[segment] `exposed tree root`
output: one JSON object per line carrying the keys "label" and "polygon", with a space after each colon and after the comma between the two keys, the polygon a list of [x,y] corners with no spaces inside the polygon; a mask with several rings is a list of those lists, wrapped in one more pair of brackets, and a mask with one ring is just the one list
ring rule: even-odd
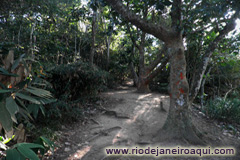
{"label": "exposed tree root", "polygon": [[154,142],[160,142],[164,141],[171,142],[175,143],[175,142],[184,144],[189,145],[189,144],[194,145],[206,146],[206,143],[202,138],[203,135],[197,130],[195,126],[189,127],[185,126],[185,128],[180,128],[176,126],[166,126],[168,127],[164,127],[157,132],[153,139]]}
{"label": "exposed tree root", "polygon": [[100,136],[108,136],[110,132],[111,132],[117,129],[121,129],[121,127],[120,126],[116,126],[108,129],[101,130],[100,132],[96,133],[92,136],[87,139],[86,141],[90,142],[91,141]]}
{"label": "exposed tree root", "polygon": [[93,118],[89,119],[98,125],[100,125],[100,123],[94,119]]}
{"label": "exposed tree root", "polygon": [[122,115],[115,111],[109,110],[108,110],[105,108],[101,106],[99,107],[103,112],[104,110],[104,114],[112,116],[115,116],[117,118],[130,119],[130,117],[125,115]]}

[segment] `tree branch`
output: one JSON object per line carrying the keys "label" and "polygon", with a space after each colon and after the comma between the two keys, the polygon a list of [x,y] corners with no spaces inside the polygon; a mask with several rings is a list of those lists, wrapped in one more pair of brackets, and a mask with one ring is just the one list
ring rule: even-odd
{"label": "tree branch", "polygon": [[232,17],[230,22],[225,26],[223,30],[220,31],[218,36],[210,43],[207,50],[206,51],[205,55],[203,56],[203,60],[201,64],[201,66],[200,64],[198,70],[197,74],[198,73],[192,80],[190,92],[190,101],[193,102],[193,101],[197,95],[199,91],[203,77],[204,74],[208,65],[208,63],[213,52],[216,48],[218,43],[231,31],[235,29],[236,25],[235,21],[237,18],[238,13],[239,15],[239,11],[232,16]]}
{"label": "tree branch", "polygon": [[134,83],[137,84],[138,82],[138,76],[136,72],[135,71],[133,62],[131,62],[130,65],[131,73],[133,77]]}
{"label": "tree branch", "polygon": [[145,82],[149,82],[153,80],[153,78],[154,78],[159,74],[157,73],[161,72],[164,67],[165,67],[169,60],[169,56],[166,56],[162,61],[160,66],[155,69],[157,70],[155,70],[148,75],[150,76],[147,76],[145,80],[147,81]]}
{"label": "tree branch", "polygon": [[127,22],[127,29],[130,35],[131,40],[135,47],[136,46],[139,50],[139,46],[136,42],[136,40],[135,40],[130,28],[129,24]]}
{"label": "tree branch", "polygon": [[[149,72],[151,72],[161,61],[165,61],[163,60],[164,58],[162,55],[162,53],[166,53],[167,49],[168,48],[164,46],[164,48],[160,51],[160,55],[159,53],[155,60],[151,61],[149,66],[146,67],[146,71]],[[166,59],[166,56],[165,57]]]}
{"label": "tree branch", "polygon": [[181,14],[181,8],[182,0],[173,0],[171,11],[170,15],[171,15],[172,22],[172,26],[174,29],[178,29],[179,27],[179,25],[180,27],[182,23]]}
{"label": "tree branch", "polygon": [[155,36],[156,37],[165,42],[171,40],[171,38],[175,37],[175,33],[167,29],[163,26],[161,25],[157,25],[141,18],[128,9],[120,0],[105,0],[108,4],[120,14],[123,18],[139,28],[144,32],[148,33]]}

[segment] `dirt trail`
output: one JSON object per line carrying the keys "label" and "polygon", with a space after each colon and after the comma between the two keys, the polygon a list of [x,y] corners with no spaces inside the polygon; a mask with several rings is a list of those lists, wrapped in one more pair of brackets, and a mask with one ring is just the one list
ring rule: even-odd
{"label": "dirt trail", "polygon": [[[169,98],[168,96],[155,93],[140,94],[136,92],[135,88],[129,87],[121,87],[120,89],[103,93],[102,95],[106,102],[99,102],[99,107],[107,110],[93,117],[91,117],[87,124],[81,125],[77,124],[70,128],[65,128],[62,136],[64,141],[55,155],[52,159],[63,160],[65,159],[70,160],[80,159],[85,160],[108,160],[112,159],[116,160],[149,159],[155,159],[152,157],[107,157],[104,153],[104,148],[110,146],[133,146],[151,143],[151,145],[165,146],[178,145],[177,142],[174,144],[170,144],[166,142],[157,143],[153,143],[152,140],[154,136],[163,125],[167,117],[167,112],[162,111],[160,107],[160,101],[162,101],[164,109],[168,112],[169,106]],[[205,140],[216,146],[225,144],[225,145],[238,147],[240,140],[236,137],[229,135],[223,135],[220,129],[215,123],[204,120],[200,114],[193,112],[193,121],[204,133],[208,133]],[[232,158],[223,157],[215,159],[240,159],[240,158]],[[195,160],[200,158],[191,158]],[[166,157],[162,159],[166,160]]]}

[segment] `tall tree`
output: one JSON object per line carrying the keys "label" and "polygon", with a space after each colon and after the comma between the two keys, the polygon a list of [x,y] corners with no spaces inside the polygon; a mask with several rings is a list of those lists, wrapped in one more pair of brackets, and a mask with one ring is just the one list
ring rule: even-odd
{"label": "tall tree", "polygon": [[90,56],[89,61],[92,66],[93,64],[94,58],[95,48],[96,34],[96,25],[97,27],[96,23],[97,15],[97,11],[94,10],[93,12],[92,23],[92,41],[91,45]]}
{"label": "tall tree", "polygon": [[[138,92],[149,92],[149,84],[162,70],[166,65],[169,59],[169,57],[165,54],[166,52],[166,47],[162,47],[162,49],[156,58],[152,59],[149,63],[149,65],[146,65],[145,59],[145,55],[147,39],[147,35],[146,33],[141,31],[139,28],[135,29],[136,31],[134,34],[134,28],[132,27],[127,23],[127,31],[130,35],[131,40],[133,44],[133,48],[138,50],[139,56],[138,71],[138,75],[136,72],[134,68],[133,64],[131,64],[131,69],[134,81],[137,87]],[[140,15],[144,19],[146,19],[149,15],[152,8],[153,10],[153,6],[154,5],[149,2],[145,1],[146,5],[144,2],[138,3],[133,3],[131,4],[128,2],[127,6],[131,6],[131,9]],[[152,15],[151,20],[152,21],[156,20],[155,19]]]}
{"label": "tall tree", "polygon": [[[186,140],[192,143],[201,143],[201,140],[195,127],[192,123],[190,114],[189,91],[189,86],[188,82],[186,78],[186,63],[184,51],[183,35],[182,14],[183,5],[189,4],[185,0],[182,4],[182,0],[164,1],[165,3],[167,2],[171,4],[171,11],[168,13],[171,18],[171,26],[168,26],[163,23],[159,24],[155,24],[145,19],[140,18],[139,16],[135,14],[119,0],[104,0],[113,8],[126,20],[137,26],[139,28],[144,32],[151,34],[163,41],[168,49],[167,50],[170,60],[171,67],[170,74],[170,107],[168,117],[162,130],[167,133],[167,138],[177,138]],[[209,61],[210,53],[216,48],[216,44],[221,40],[221,37],[225,36],[228,32],[234,29],[235,25],[235,20],[238,15],[239,17],[239,11],[236,11],[235,13],[227,24],[223,29],[219,30],[219,37],[214,40],[212,44],[206,52],[206,58],[201,67],[198,77],[200,79],[196,79],[197,84],[201,83],[202,73],[204,74],[207,65]],[[197,1],[192,5],[196,5],[202,1]],[[198,91],[198,87],[194,88]]]}

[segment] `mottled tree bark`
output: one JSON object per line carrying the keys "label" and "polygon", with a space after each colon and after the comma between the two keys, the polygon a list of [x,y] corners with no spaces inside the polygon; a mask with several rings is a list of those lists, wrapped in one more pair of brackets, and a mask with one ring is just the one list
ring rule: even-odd
{"label": "mottled tree bark", "polygon": [[202,143],[196,132],[197,129],[196,129],[192,123],[190,109],[188,96],[189,92],[189,87],[188,82],[186,78],[186,62],[184,52],[184,48],[182,39],[180,37],[180,40],[175,42],[169,46],[168,52],[169,52],[171,68],[170,73],[170,107],[168,116],[163,128],[164,135],[161,136],[160,139],[166,138],[171,139],[179,139],[184,141],[186,140],[194,144],[200,144]]}

